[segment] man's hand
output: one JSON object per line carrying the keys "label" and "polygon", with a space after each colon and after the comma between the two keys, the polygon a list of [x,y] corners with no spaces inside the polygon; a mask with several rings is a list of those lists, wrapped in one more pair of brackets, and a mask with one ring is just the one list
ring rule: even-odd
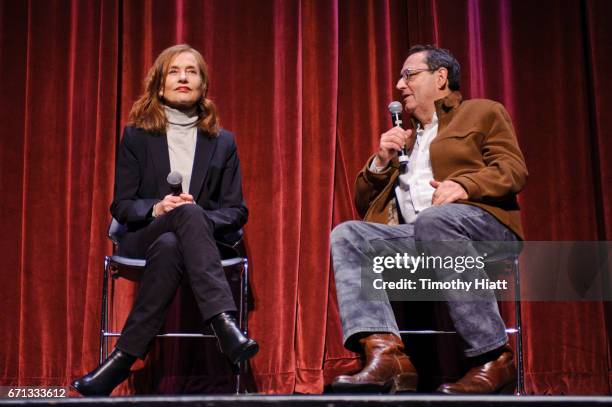
{"label": "man's hand", "polygon": [[155,217],[165,214],[179,206],[186,204],[193,204],[195,203],[192,195],[183,192],[180,196],[168,195],[165,196],[164,199],[156,204],[153,209]]}
{"label": "man's hand", "polygon": [[394,127],[381,135],[380,140],[379,149],[376,156],[374,164],[378,167],[386,167],[391,159],[396,156],[399,150],[406,145],[408,145],[412,136],[412,130],[405,130],[400,127]]}
{"label": "man's hand", "polygon": [[432,199],[432,205],[441,205],[454,202],[461,199],[467,199],[468,197],[467,193],[460,184],[453,181],[448,180],[440,182],[431,179],[430,184],[435,190]]}

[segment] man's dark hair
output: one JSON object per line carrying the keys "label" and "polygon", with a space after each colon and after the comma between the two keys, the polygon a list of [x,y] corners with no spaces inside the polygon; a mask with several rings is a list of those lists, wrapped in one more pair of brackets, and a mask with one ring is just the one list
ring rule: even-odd
{"label": "man's dark hair", "polygon": [[443,67],[447,69],[448,73],[448,86],[452,91],[459,90],[460,86],[460,64],[451,53],[447,49],[439,48],[433,45],[415,45],[410,48],[408,55],[409,56],[416,53],[422,52],[426,52],[425,61],[427,64],[429,69],[434,70]]}

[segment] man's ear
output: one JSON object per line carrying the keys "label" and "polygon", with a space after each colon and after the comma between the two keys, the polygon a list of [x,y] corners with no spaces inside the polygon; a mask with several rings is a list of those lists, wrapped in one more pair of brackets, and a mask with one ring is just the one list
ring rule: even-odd
{"label": "man's ear", "polygon": [[445,89],[448,85],[448,71],[446,68],[442,67],[436,71],[436,83],[439,89]]}

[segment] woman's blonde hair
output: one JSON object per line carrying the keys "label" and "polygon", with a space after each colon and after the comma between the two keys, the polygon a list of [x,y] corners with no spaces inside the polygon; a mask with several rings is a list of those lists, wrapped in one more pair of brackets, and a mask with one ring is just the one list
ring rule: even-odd
{"label": "woman's blonde hair", "polygon": [[163,101],[159,94],[165,83],[165,79],[171,62],[174,57],[184,52],[190,52],[196,59],[202,82],[202,98],[195,104],[199,118],[196,125],[211,136],[216,136],[219,130],[219,121],[214,103],[206,97],[208,85],[208,70],[203,57],[197,50],[186,44],[180,44],[168,48],[162,51],[149,71],[144,83],[144,92],[133,105],[129,115],[129,123],[148,131],[157,132],[166,132],[167,121],[163,106]]}

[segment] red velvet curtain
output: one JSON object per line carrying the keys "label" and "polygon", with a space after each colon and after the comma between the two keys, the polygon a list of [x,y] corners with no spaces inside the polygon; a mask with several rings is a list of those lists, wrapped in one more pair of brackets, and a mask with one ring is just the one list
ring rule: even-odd
{"label": "red velvet curtain", "polygon": [[[130,106],[141,91],[143,78],[156,55],[170,45],[186,42],[201,50],[210,66],[212,99],[218,104],[223,126],[236,133],[242,163],[246,198],[251,214],[247,230],[254,307],[250,319],[251,334],[260,342],[261,350],[251,363],[256,390],[271,393],[318,393],[335,374],[357,367],[356,356],[343,349],[329,258],[329,233],[335,224],[356,217],[351,198],[354,176],[377,145],[378,135],[389,126],[386,105],[397,96],[393,87],[410,44],[435,42],[453,51],[462,64],[462,91],[466,97],[484,97],[502,101],[512,115],[530,172],[529,185],[520,197],[526,234],[529,240],[612,240],[612,169],[606,159],[612,152],[610,113],[612,34],[608,21],[612,8],[607,0],[522,2],[505,0],[303,1],[152,1],[4,0],[0,2],[0,119],[3,126],[0,159],[2,286],[0,290],[0,385],[63,385],[96,365],[103,255],[111,251],[105,235],[112,192],[115,149]],[[534,393],[609,394],[611,311],[608,303],[524,303],[527,391]],[[149,390],[128,385],[123,392]],[[174,374],[190,375],[178,366]],[[120,301],[128,307],[130,295]]]}

